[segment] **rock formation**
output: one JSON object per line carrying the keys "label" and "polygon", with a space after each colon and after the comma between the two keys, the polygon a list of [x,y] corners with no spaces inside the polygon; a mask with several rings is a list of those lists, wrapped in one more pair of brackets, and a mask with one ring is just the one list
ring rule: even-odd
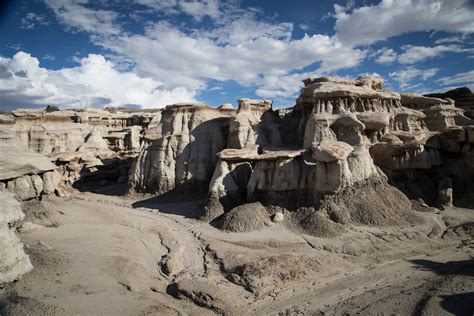
{"label": "rock formation", "polygon": [[474,95],[469,88],[465,87],[453,89],[443,93],[437,93],[427,94],[424,96],[429,97],[440,98],[444,99],[449,98],[456,102],[456,106],[466,111],[466,115],[472,119],[474,119]]}
{"label": "rock formation", "polygon": [[148,132],[146,137],[152,142],[137,156],[130,173],[129,187],[131,192],[162,194],[176,189],[181,190],[187,189],[206,188],[216,164],[217,158],[216,154],[226,147],[226,142],[231,115],[235,114],[235,109],[223,108],[216,109],[204,104],[176,104],[167,107],[161,112],[157,126],[153,128],[153,137]]}
{"label": "rock formation", "polygon": [[22,201],[38,197],[43,194],[55,193],[61,196],[67,196],[71,185],[90,179],[97,179],[126,182],[128,178],[128,173],[133,157],[137,155],[140,149],[143,131],[154,116],[152,112],[129,112],[97,110],[53,110],[49,107],[45,110],[17,110],[8,115],[0,115],[0,149],[2,153],[0,160],[0,188],[15,193]]}
{"label": "rock formation", "polygon": [[[237,112],[226,105],[216,109],[196,104],[186,105],[180,104],[167,107],[145,135],[150,145],[142,150],[132,167],[129,185],[131,192],[162,194],[177,189],[195,189],[209,186],[208,200],[201,218],[211,222],[239,205],[258,201],[268,207],[272,205],[292,210],[304,207],[320,208],[330,196],[348,205],[343,196],[352,196],[346,188],[355,188],[372,192],[375,187],[383,188],[388,196],[370,207],[388,212],[389,208],[410,208],[408,199],[387,183],[395,184],[411,198],[422,197],[435,204],[436,196],[443,194],[437,188],[441,178],[449,176],[446,172],[437,174],[432,183],[431,198],[407,188],[401,179],[406,172],[432,171],[447,163],[457,170],[464,160],[471,171],[472,152],[470,136],[473,122],[450,100],[397,93],[384,89],[383,79],[375,77],[361,77],[355,80],[326,77],[314,79],[307,79],[294,108],[281,111],[273,111],[271,101],[239,99]],[[471,185],[470,180],[460,175],[460,180],[453,181],[454,197],[463,195]],[[237,217],[228,214],[224,220]],[[398,204],[392,205],[394,198]]]}
{"label": "rock formation", "polygon": [[0,285],[16,280],[22,275],[32,270],[32,266],[28,257],[23,250],[23,245],[19,239],[15,234],[15,224],[23,219],[24,215],[21,209],[20,204],[15,198],[14,194],[10,193],[0,192],[0,201],[1,205],[0,218]]}
{"label": "rock formation", "polygon": [[[353,193],[350,188],[371,192],[377,187],[386,189],[386,193],[399,201],[398,208],[409,208],[409,199],[420,198],[432,205],[450,204],[470,205],[474,163],[474,124],[452,100],[411,94],[401,94],[385,89],[383,79],[378,77],[361,77],[356,80],[325,77],[306,80],[294,107],[275,111],[270,100],[239,99],[237,110],[227,103],[217,108],[197,103],[177,103],[155,112],[137,112],[113,109],[103,110],[18,110],[9,115],[0,116],[1,145],[5,153],[0,171],[0,189],[15,192],[20,199],[25,200],[52,193],[66,196],[70,187],[89,180],[99,180],[104,183],[127,182],[129,194],[142,193],[159,195],[172,192],[208,193],[201,219],[209,221],[215,220],[239,205],[258,202],[268,208],[275,206],[294,211],[302,208],[329,208],[328,197],[343,204]],[[384,212],[393,206],[389,198],[371,206]],[[401,190],[408,198],[391,189],[389,183]],[[337,219],[336,213],[328,209],[326,215]],[[451,183],[448,192],[443,183]],[[415,178],[425,184],[419,187]]]}

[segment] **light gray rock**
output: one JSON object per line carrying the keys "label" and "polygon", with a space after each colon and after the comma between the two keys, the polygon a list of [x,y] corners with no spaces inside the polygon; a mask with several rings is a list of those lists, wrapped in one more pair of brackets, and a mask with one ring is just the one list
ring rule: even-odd
{"label": "light gray rock", "polygon": [[279,223],[283,222],[284,218],[284,214],[281,212],[277,212],[273,215],[272,220],[273,222],[278,223]]}
{"label": "light gray rock", "polygon": [[29,151],[28,149],[24,147],[16,136],[10,132],[4,132],[0,129],[0,180],[7,180],[17,178],[29,174],[40,174],[47,171],[54,170],[56,167],[47,157],[40,154]]}
{"label": "light gray rock", "polygon": [[315,160],[325,162],[330,162],[338,160],[346,160],[349,155],[354,149],[352,146],[344,142],[337,141],[333,140],[324,140],[318,144],[315,144],[312,155]]}
{"label": "light gray rock", "polygon": [[61,176],[58,172],[54,170],[55,171],[45,172],[43,175],[44,190],[45,194],[50,194],[55,192],[56,191],[61,180]]}
{"label": "light gray rock", "polygon": [[23,250],[23,245],[14,232],[14,224],[22,220],[24,216],[19,203],[11,193],[0,192],[0,203],[2,206],[2,210],[0,214],[0,285],[17,280],[20,276],[32,270],[32,266],[28,257]]}

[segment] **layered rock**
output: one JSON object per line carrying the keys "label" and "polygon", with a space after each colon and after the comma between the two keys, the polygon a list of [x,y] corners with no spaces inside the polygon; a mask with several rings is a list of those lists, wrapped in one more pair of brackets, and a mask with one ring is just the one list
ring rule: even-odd
{"label": "layered rock", "polygon": [[129,187],[131,192],[151,193],[160,194],[174,190],[193,189],[207,187],[217,162],[217,153],[226,147],[230,118],[235,114],[235,110],[226,108],[215,109],[203,104],[174,104],[165,108],[161,113],[160,121],[154,129],[153,136],[146,136],[151,140],[151,144],[141,152],[134,162],[130,174]]}
{"label": "layered rock", "polygon": [[15,224],[23,219],[24,215],[21,209],[20,204],[12,193],[0,192],[0,202],[2,206],[0,214],[0,285],[17,280],[22,275],[32,270],[32,266],[28,257],[24,252],[23,245],[19,239],[15,234]]}
{"label": "layered rock", "polygon": [[[411,115],[405,115],[401,106],[399,95],[383,89],[383,79],[364,77],[354,81],[331,78],[307,79],[294,109],[271,121],[271,126],[277,142],[256,141],[257,137],[245,137],[249,135],[255,135],[255,128],[240,128],[229,141],[228,147],[237,149],[226,149],[218,154],[219,160],[210,185],[209,202],[205,207],[203,218],[211,220],[238,205],[250,201],[259,200],[266,205],[274,204],[294,209],[304,206],[317,204],[323,195],[333,193],[371,178],[386,179],[374,164],[369,152],[371,142],[369,137],[376,140],[394,126],[408,131],[412,130],[423,129],[421,122],[413,123]],[[281,131],[286,131],[290,125],[298,129],[293,138],[280,136]],[[269,108],[262,112],[269,116],[276,114]],[[260,121],[260,125],[265,126],[265,121]],[[254,139],[253,143],[247,140]]]}
{"label": "layered rock", "polygon": [[267,100],[238,99],[238,109],[237,113],[230,121],[228,145],[229,148],[245,148],[256,144],[262,147],[282,146],[278,122],[279,117],[276,113],[272,111],[272,102]]}
{"label": "layered rock", "polygon": [[[70,190],[69,185],[90,180],[96,180],[126,182],[128,178],[128,172],[133,158],[137,155],[145,141],[143,131],[159,112],[135,112],[114,109],[108,110],[85,109],[81,110],[54,110],[50,108],[45,110],[18,110],[0,117],[0,134],[2,143],[2,168],[0,172],[4,183],[0,185],[16,193],[20,199],[28,199],[55,192],[64,197]],[[8,150],[12,146],[12,150]]]}
{"label": "layered rock", "polygon": [[[307,206],[317,206],[326,196],[340,192],[348,192],[346,188],[357,187],[360,191],[367,184],[373,192],[373,184],[380,183],[393,198],[398,200],[401,193],[387,184],[387,174],[392,182],[398,185],[397,175],[406,171],[431,170],[447,163],[445,159],[454,159],[449,153],[456,153],[455,163],[447,162],[452,166],[457,166],[452,171],[458,170],[462,160],[469,170],[472,159],[472,147],[469,140],[472,133],[472,121],[463,115],[463,111],[455,107],[451,101],[414,95],[402,95],[385,89],[381,78],[363,77],[353,80],[326,77],[304,80],[305,85],[294,108],[275,118],[272,109],[264,102],[257,105],[248,101],[239,103],[242,108],[232,120],[228,148],[217,154],[219,158],[209,189],[209,201],[204,210],[202,219],[212,220],[241,204],[258,200],[265,205],[278,205],[292,210]],[[254,135],[265,135],[265,128],[272,131],[278,141],[270,142],[264,137],[259,138]],[[470,180],[458,180],[462,188],[457,191],[463,193],[471,184]],[[389,210],[392,205],[388,196],[379,207],[384,211]],[[292,137],[282,136],[290,127],[294,127]],[[432,187],[436,188],[444,173],[440,173]],[[268,126],[261,118],[265,115],[272,118]],[[458,174],[460,179],[466,179],[464,175]],[[408,206],[406,199],[401,205]]]}
{"label": "layered rock", "polygon": [[14,134],[0,131],[0,165],[0,190],[9,191],[15,194],[21,200],[33,199],[42,195],[57,192],[59,185],[60,177],[56,170],[57,167],[45,156],[37,153],[32,152],[25,148]]}
{"label": "layered rock", "polygon": [[456,106],[466,111],[467,115],[472,119],[474,119],[474,95],[469,88],[465,87],[453,89],[443,93],[435,93],[424,95],[427,97],[441,98],[444,99],[448,98],[454,100],[456,104]]}

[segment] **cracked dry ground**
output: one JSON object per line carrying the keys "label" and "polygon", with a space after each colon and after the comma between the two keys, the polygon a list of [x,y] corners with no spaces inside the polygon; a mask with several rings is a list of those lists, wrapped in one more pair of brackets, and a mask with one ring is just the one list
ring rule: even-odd
{"label": "cracked dry ground", "polygon": [[157,203],[151,208],[139,207],[137,201],[118,197],[78,192],[70,199],[49,198],[26,207],[27,219],[44,226],[20,234],[35,269],[13,285],[0,290],[0,315],[49,314],[57,315],[80,314],[174,315],[183,314],[201,315],[222,314],[296,315],[301,314],[408,314],[421,315],[440,314],[473,315],[474,296],[474,211],[456,208],[443,211],[415,212],[425,223],[416,226],[380,228],[353,225],[342,236],[331,238],[317,238],[294,231],[283,224],[273,224],[260,231],[249,233],[226,233],[193,218],[198,210],[199,202]]}

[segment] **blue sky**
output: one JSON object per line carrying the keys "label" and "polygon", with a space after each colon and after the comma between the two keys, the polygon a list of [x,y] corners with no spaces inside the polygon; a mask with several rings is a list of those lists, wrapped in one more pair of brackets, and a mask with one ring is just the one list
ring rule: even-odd
{"label": "blue sky", "polygon": [[454,87],[467,86],[474,89],[474,2],[470,0],[303,1],[264,0],[260,1],[236,0],[27,0],[6,2],[0,14],[0,110],[19,108],[42,108],[51,103],[62,108],[120,106],[139,108],[156,108],[177,102],[198,101],[216,106],[229,102],[235,105],[238,98],[273,99],[275,107],[293,106],[304,78],[331,75],[354,78],[362,74],[377,74],[385,79],[387,88],[402,92],[421,92],[444,91]]}

